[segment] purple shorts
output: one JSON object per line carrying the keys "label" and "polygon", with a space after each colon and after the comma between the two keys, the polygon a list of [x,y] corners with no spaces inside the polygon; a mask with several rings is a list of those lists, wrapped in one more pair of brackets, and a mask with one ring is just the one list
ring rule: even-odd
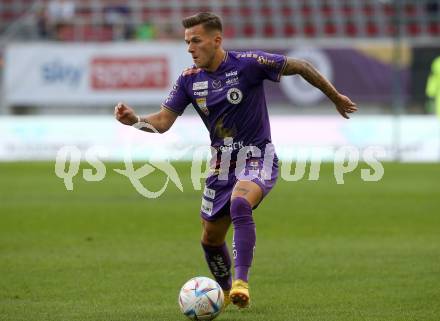
{"label": "purple shorts", "polygon": [[223,216],[230,214],[229,209],[232,192],[237,181],[251,181],[259,185],[263,192],[263,198],[268,194],[275,184],[278,176],[278,160],[276,156],[270,164],[264,164],[264,159],[254,157],[247,159],[242,169],[231,168],[228,173],[222,175],[217,170],[206,179],[204,192],[202,197],[201,216],[204,220],[210,221],[214,221]]}

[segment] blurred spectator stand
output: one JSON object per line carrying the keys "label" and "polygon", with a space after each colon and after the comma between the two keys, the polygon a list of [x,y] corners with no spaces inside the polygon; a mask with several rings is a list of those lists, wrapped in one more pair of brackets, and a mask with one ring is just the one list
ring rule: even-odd
{"label": "blurred spectator stand", "polygon": [[124,1],[114,0],[107,0],[103,10],[104,16],[104,21],[106,26],[111,28],[113,33],[113,40],[120,40],[131,39],[133,36],[133,29],[131,23],[131,9],[128,4]]}
{"label": "blurred spectator stand", "polygon": [[48,26],[47,32],[50,37],[57,40],[65,40],[63,37],[64,31],[72,25],[75,15],[75,2],[68,0],[50,0],[47,6],[47,12],[46,14]]}

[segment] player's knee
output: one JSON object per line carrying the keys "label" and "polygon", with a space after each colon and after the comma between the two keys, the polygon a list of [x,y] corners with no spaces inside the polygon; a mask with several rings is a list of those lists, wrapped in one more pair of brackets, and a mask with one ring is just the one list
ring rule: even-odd
{"label": "player's knee", "polygon": [[244,198],[240,197],[236,197],[231,200],[230,210],[231,216],[232,221],[234,225],[239,224],[243,224],[251,222],[253,222],[252,215],[252,209],[251,204]]}
{"label": "player's knee", "polygon": [[202,243],[209,246],[218,246],[223,244],[224,242],[224,237],[219,233],[218,232],[211,229],[207,229],[206,226],[203,230],[202,235]]}
{"label": "player's knee", "polygon": [[252,211],[252,209],[251,205],[248,200],[242,197],[235,197],[231,199],[230,206],[231,217],[235,216],[238,214],[247,214]]}

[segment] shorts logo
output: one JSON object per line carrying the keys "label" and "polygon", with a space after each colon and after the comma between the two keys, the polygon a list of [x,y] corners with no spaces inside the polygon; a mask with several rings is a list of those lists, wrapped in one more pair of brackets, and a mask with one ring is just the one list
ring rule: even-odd
{"label": "shorts logo", "polygon": [[214,89],[218,89],[221,88],[222,85],[221,80],[213,80],[212,85],[212,86]]}
{"label": "shorts logo", "polygon": [[206,199],[202,198],[201,211],[209,216],[213,215],[212,214],[213,206],[213,202],[205,200]]}
{"label": "shorts logo", "polygon": [[228,101],[232,104],[238,104],[242,101],[243,95],[241,91],[237,88],[230,88],[227,93],[227,97]]}
{"label": "shorts logo", "polygon": [[204,192],[204,196],[210,199],[214,199],[215,197],[216,191],[205,186]]}
{"label": "shorts logo", "polygon": [[201,90],[208,89],[208,81],[203,81],[201,82],[197,82],[193,83],[193,90]]}

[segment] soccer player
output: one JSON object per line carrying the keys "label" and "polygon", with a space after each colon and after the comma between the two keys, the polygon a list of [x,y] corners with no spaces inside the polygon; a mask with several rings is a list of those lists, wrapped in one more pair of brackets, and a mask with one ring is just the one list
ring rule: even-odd
{"label": "soccer player", "polygon": [[[274,186],[278,172],[278,161],[272,145],[268,115],[263,86],[263,80],[279,81],[281,76],[300,75],[311,84],[321,90],[334,104],[338,112],[345,118],[349,118],[347,114],[357,111],[356,105],[347,97],[339,93],[330,82],[306,61],[260,51],[241,52],[224,50],[222,46],[222,24],[219,17],[211,13],[203,12],[183,19],[187,49],[193,59],[194,65],[183,71],[158,112],[140,118],[130,106],[120,102],[115,108],[115,118],[127,126],[142,122],[152,125],[160,134],[167,131],[190,103],[194,106],[209,131],[213,153],[211,164],[212,173],[206,180],[201,209],[202,227],[201,243],[209,267],[213,275],[224,291],[227,305],[231,301],[240,308],[248,307],[250,300],[248,282],[248,274],[252,263],[256,238],[256,230],[252,212]],[[232,283],[231,260],[224,238],[232,222],[233,228],[233,255],[235,275]],[[149,132],[155,131],[147,126],[142,129]]]}

